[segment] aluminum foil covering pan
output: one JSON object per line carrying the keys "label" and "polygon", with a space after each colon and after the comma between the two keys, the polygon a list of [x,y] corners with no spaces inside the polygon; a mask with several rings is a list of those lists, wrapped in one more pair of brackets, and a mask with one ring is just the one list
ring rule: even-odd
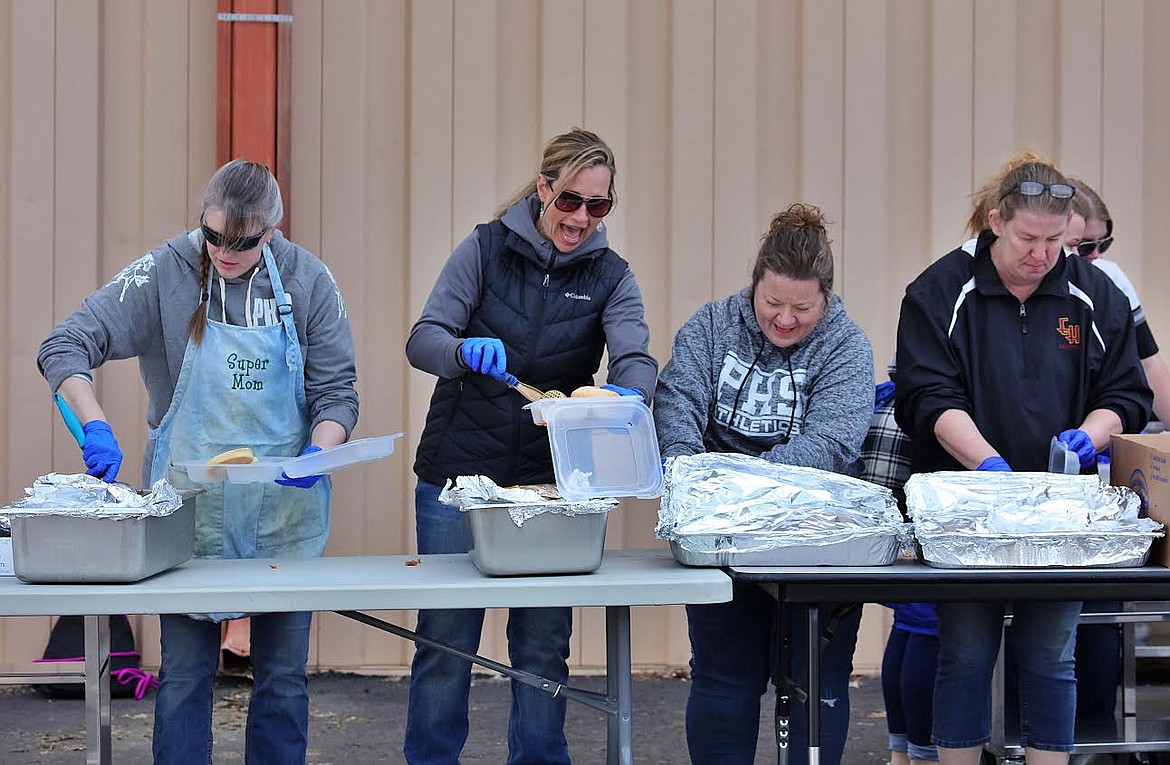
{"label": "aluminum foil covering pan", "polygon": [[107,482],[86,474],[70,474],[50,473],[37,478],[30,488],[25,489],[25,497],[0,509],[0,514],[9,517],[66,516],[73,518],[102,518],[127,519],[166,516],[178,510],[184,499],[171,484],[164,480],[157,481],[148,493],[142,493],[125,484]]}
{"label": "aluminum foil covering pan", "polygon": [[1129,488],[1103,485],[1097,477],[1042,473],[1007,473],[952,471],[913,475],[906,485],[907,503],[922,558],[928,565],[943,568],[1042,567],[1123,567],[1144,565],[1153,539],[1162,536],[1161,524],[1139,516],[1140,500]]}
{"label": "aluminum foil covering pan", "polygon": [[122,583],[138,581],[188,560],[193,556],[195,529],[195,500],[200,491],[178,491],[163,479],[155,484],[150,493],[138,493],[126,485],[108,484],[87,475],[50,474],[39,478],[26,493],[28,497],[0,510],[11,516],[14,571],[18,578],[27,583]]}
{"label": "aluminum foil covering pan", "polygon": [[847,565],[866,566],[891,564],[903,546],[910,542],[909,524],[903,522],[892,494],[882,487],[833,472],[778,464],[747,455],[712,453],[667,459],[666,486],[655,534],[670,542],[675,559],[687,565],[714,566],[741,565]]}

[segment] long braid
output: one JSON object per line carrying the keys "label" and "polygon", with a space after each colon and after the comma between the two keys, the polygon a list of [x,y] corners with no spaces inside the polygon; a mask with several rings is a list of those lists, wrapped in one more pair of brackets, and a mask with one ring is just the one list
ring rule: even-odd
{"label": "long braid", "polygon": [[206,305],[210,299],[207,287],[210,271],[210,259],[204,242],[201,246],[201,259],[199,284],[200,300],[189,321],[189,334],[197,346],[201,344],[206,326]]}

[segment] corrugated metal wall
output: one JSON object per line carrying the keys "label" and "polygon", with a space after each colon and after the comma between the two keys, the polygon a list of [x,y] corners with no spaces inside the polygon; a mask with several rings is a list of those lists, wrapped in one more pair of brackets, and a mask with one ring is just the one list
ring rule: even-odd
{"label": "corrugated metal wall", "polygon": [[[1153,0],[453,0],[293,0],[292,237],[325,258],[346,292],[358,344],[362,413],[358,436],[407,430],[405,451],[374,467],[338,474],[331,554],[403,553],[413,549],[410,460],[433,380],[408,368],[402,352],[407,332],[451,247],[534,172],[542,140],[577,123],[600,132],[618,152],[620,203],[609,221],[615,248],[632,263],[645,294],[655,353],[665,362],[674,330],[703,302],[742,287],[769,214],[795,200],[820,204],[833,219],[840,289],[883,360],[892,350],[898,303],[906,281],[961,239],[970,191],[1018,146],[1038,147],[1103,191],[1117,220],[1117,256],[1145,298],[1155,334],[1170,338],[1170,309],[1160,299],[1170,273],[1155,244],[1170,240],[1170,93],[1158,84],[1170,78],[1170,6]],[[0,455],[0,498],[13,498],[41,472],[78,470],[80,456],[56,418],[35,367],[36,347],[52,325],[132,258],[196,220],[199,195],[214,166],[215,0],[0,0]],[[407,666],[409,644],[322,614],[314,657],[321,668],[380,670]],[[144,396],[134,363],[115,363],[99,374],[100,395],[127,453],[142,449]],[[634,661],[640,665],[682,665],[688,657],[684,618],[679,609],[640,609],[634,619]],[[48,622],[9,619],[0,624],[0,670],[23,668],[42,648]],[[612,519],[610,546],[652,546],[655,505],[635,501]],[[578,665],[596,666],[603,656],[601,613],[581,613],[574,652]],[[884,626],[871,616],[858,655],[859,667],[876,667]],[[499,657],[503,620],[490,618],[485,649]],[[156,627],[142,619],[147,663],[157,661]]]}

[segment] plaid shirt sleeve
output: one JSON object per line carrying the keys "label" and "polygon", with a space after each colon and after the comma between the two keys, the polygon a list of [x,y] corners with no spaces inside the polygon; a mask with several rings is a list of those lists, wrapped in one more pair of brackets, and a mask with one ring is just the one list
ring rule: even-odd
{"label": "plaid shirt sleeve", "polygon": [[900,429],[895,421],[893,401],[892,399],[874,413],[862,446],[861,455],[864,466],[860,478],[896,491],[900,491],[910,475],[911,458],[909,437]]}

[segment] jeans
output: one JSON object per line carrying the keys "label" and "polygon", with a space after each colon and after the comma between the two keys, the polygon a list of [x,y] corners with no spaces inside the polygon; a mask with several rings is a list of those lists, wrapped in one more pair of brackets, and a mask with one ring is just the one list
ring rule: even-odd
{"label": "jeans", "polygon": [[[469,731],[468,713],[471,663],[440,650],[418,645],[412,663],[404,752],[410,765],[457,764]],[[509,765],[544,763],[566,765],[570,762],[564,732],[565,700],[512,680],[512,700],[508,731]],[[510,608],[507,631],[510,665],[561,684],[568,682],[568,659],[572,620],[572,608]],[[419,480],[414,500],[419,554],[467,552],[471,544],[470,533],[462,512],[437,501],[441,487]],[[472,654],[478,650],[484,616],[484,609],[420,610],[416,631]]]}
{"label": "jeans", "polygon": [[906,752],[911,760],[938,761],[938,754],[931,742],[933,697],[939,646],[939,637],[893,628],[889,637],[883,658],[881,677],[891,751]]}
{"label": "jeans", "polygon": [[[755,585],[734,583],[732,601],[727,603],[686,606],[692,650],[692,683],[686,711],[686,732],[691,761],[697,765],[753,765],[759,729],[761,696],[766,692],[769,680],[778,683],[776,657],[779,638],[776,599]],[[841,759],[847,734],[850,713],[848,691],[854,649],[861,615],[861,607],[852,607],[834,626],[831,638],[821,649],[820,745],[823,764],[837,765]],[[793,765],[807,764],[807,718],[803,707],[791,693],[789,762]],[[803,626],[804,608],[794,608],[790,677],[807,689],[806,636]],[[835,603],[821,606],[821,627],[827,628],[836,609]]]}
{"label": "jeans", "polygon": [[[1112,722],[1115,716],[1118,687],[1121,681],[1121,624],[1086,624],[1078,627],[1077,631],[1075,656],[1076,660],[1077,694],[1076,716],[1078,720],[1101,722]],[[1084,603],[1083,613],[1118,612],[1122,610],[1122,603],[1117,601],[1094,601]]]}
{"label": "jeans", "polygon": [[[1076,688],[1076,721],[1090,725],[1087,730],[1111,731],[1115,722],[1116,706],[1121,677],[1121,624],[1080,624],[1076,630],[1075,660]],[[1005,723],[1009,731],[1019,727],[1016,712],[1018,697],[1016,690],[1016,662],[1011,642],[1007,641],[1005,647]],[[1081,613],[1119,612],[1124,604],[1118,601],[1090,601],[1083,604]]]}
{"label": "jeans", "polygon": [[[312,613],[308,612],[259,614],[251,618],[251,657],[254,681],[246,724],[245,762],[251,765],[287,765],[305,762],[308,737],[308,679],[306,669]],[[155,703],[153,749],[155,765],[209,765],[212,761],[212,728],[213,684],[220,654],[220,624],[172,614],[160,616],[162,656],[159,687]]]}
{"label": "jeans", "polygon": [[[1074,670],[1075,633],[1081,604],[1077,602],[1012,602],[1012,639],[1018,666],[1020,745],[1041,750],[1068,752],[1073,748],[1076,689]],[[935,690],[933,740],[938,747],[957,748],[980,746],[989,741],[991,679],[1001,640],[1006,604],[1000,603],[938,603],[940,649]]]}

